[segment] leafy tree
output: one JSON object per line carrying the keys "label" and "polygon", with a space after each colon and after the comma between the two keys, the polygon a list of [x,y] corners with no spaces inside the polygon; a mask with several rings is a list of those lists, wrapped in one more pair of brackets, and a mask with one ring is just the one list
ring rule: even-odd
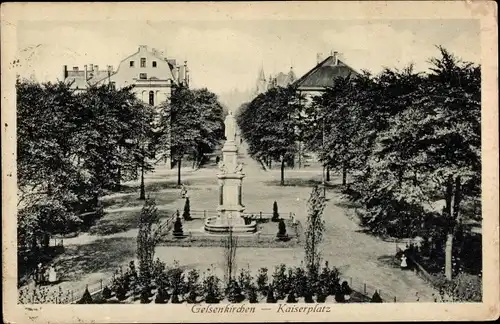
{"label": "leafy tree", "polygon": [[250,304],[251,303],[258,303],[257,288],[254,284],[251,284],[247,289],[247,298]]}
{"label": "leafy tree", "polygon": [[306,236],[305,243],[305,261],[306,267],[309,273],[309,277],[314,280],[319,273],[319,269],[321,262],[320,244],[322,240],[324,228],[324,222],[321,216],[325,207],[325,199],[321,192],[321,190],[317,185],[312,191],[308,203],[309,213],[308,211],[307,225],[305,235]]}
{"label": "leafy tree", "polygon": [[236,280],[232,279],[231,279],[228,285],[226,291],[227,289],[226,295],[230,303],[239,303],[243,301],[245,297],[242,293],[242,290],[240,286]]}
{"label": "leafy tree", "polygon": [[241,269],[238,278],[238,283],[241,288],[246,291],[249,289],[252,284],[252,277],[250,273],[249,269]]}
{"label": "leafy tree", "polygon": [[203,281],[203,285],[205,293],[206,293],[205,298],[205,302],[208,303],[219,303],[221,299],[220,283],[220,279],[216,276],[212,274],[206,277]]}
{"label": "leafy tree", "polygon": [[157,293],[155,297],[155,303],[159,304],[163,304],[167,303],[170,297],[170,296],[167,291],[163,288],[159,288]]}
{"label": "leafy tree", "polygon": [[275,297],[274,296],[274,289],[271,285],[267,290],[266,303],[276,303],[277,301]]}
{"label": "leafy tree", "polygon": [[288,292],[288,280],[286,272],[286,265],[282,264],[278,266],[277,265],[273,274],[273,278],[272,287],[275,289],[276,293],[276,299],[284,299],[286,295]]}
{"label": "leafy tree", "polygon": [[102,295],[104,299],[108,299],[111,298],[112,293],[111,292],[110,288],[109,288],[106,286],[103,288]]}
{"label": "leafy tree", "polygon": [[281,185],[284,185],[284,173],[286,161],[293,157],[296,152],[297,148],[296,142],[297,138],[296,125],[297,127],[296,116],[301,110],[302,105],[293,88],[286,88],[276,87],[263,94],[259,95],[246,106],[241,109],[236,117],[238,125],[241,130],[242,134],[249,146],[249,154],[258,160],[266,160],[269,158],[281,164]]}
{"label": "leafy tree", "polygon": [[336,78],[333,87],[326,90],[322,96],[314,97],[312,107],[308,117],[311,121],[313,126],[305,135],[306,142],[309,148],[317,152],[320,160],[324,166],[336,171],[342,171],[342,184],[346,184],[347,171],[350,167],[354,152],[354,140],[357,130],[356,123],[356,115],[354,111],[357,108],[352,98],[355,90],[351,76],[345,76]]}
{"label": "leafy tree", "polygon": [[286,302],[287,303],[297,303],[298,301],[295,295],[294,290],[291,290],[287,297]]}
{"label": "leafy tree", "polygon": [[141,211],[139,218],[139,228],[137,238],[137,258],[139,261],[139,273],[141,282],[148,287],[152,279],[152,273],[155,249],[159,239],[159,234],[156,230],[159,226],[159,217],[155,201],[151,199],[147,199]]}
{"label": "leafy tree", "polygon": [[183,87],[176,87],[173,91],[169,103],[165,102],[160,107],[160,119],[158,135],[158,146],[164,148],[169,148],[172,159],[177,165],[178,169],[178,185],[181,185],[181,165],[183,158],[187,155],[193,155],[195,164],[199,166],[202,163],[204,155],[213,151],[223,136],[223,109],[217,99],[217,96],[206,89],[193,90]]}
{"label": "leafy tree", "polygon": [[259,291],[263,294],[265,294],[268,288],[268,269],[266,268],[260,268],[258,272],[257,279],[257,286]]}

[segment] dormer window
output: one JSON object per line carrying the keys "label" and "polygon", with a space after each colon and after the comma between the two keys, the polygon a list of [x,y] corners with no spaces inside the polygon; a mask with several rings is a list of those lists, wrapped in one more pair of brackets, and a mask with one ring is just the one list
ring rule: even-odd
{"label": "dormer window", "polygon": [[146,58],[141,58],[140,63],[141,68],[145,68],[146,66]]}
{"label": "dormer window", "polygon": [[157,67],[157,62],[155,61],[152,62],[152,67],[155,68]]}
{"label": "dormer window", "polygon": [[129,64],[130,67],[134,67],[134,61],[130,61]]}
{"label": "dormer window", "polygon": [[147,78],[147,74],[145,73],[140,73],[139,75],[139,79],[146,80]]}

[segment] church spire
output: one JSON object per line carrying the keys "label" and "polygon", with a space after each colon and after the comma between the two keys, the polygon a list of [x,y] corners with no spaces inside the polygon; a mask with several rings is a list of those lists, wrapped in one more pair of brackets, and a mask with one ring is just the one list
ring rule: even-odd
{"label": "church spire", "polygon": [[266,79],[265,80],[265,75],[263,67],[263,65],[261,65],[261,66],[258,79],[260,81],[265,81]]}

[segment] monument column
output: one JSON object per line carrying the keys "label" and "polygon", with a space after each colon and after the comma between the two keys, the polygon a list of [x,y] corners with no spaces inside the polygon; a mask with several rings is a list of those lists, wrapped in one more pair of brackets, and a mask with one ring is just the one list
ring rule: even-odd
{"label": "monument column", "polygon": [[212,232],[224,232],[231,231],[252,233],[256,231],[256,223],[245,224],[243,216],[244,207],[242,204],[242,181],[245,176],[243,172],[243,165],[237,161],[238,146],[235,142],[236,128],[234,117],[230,111],[225,120],[225,134],[226,140],[222,149],[222,161],[218,164],[219,170],[217,175],[219,187],[219,194],[218,215],[216,219],[208,219],[205,225],[205,230]]}

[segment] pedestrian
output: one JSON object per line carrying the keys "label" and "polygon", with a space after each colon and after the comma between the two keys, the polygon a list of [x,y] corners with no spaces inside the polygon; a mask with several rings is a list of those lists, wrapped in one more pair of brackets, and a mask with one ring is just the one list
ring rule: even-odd
{"label": "pedestrian", "polygon": [[401,269],[406,270],[408,268],[407,259],[406,255],[403,254],[401,257],[401,261],[400,266]]}
{"label": "pedestrian", "polygon": [[55,268],[51,265],[49,268],[48,273],[48,279],[49,283],[56,283],[58,279],[57,273]]}
{"label": "pedestrian", "polygon": [[187,192],[186,188],[185,187],[183,183],[181,186],[181,196],[184,200],[186,198]]}
{"label": "pedestrian", "polygon": [[349,301],[351,297],[352,290],[349,286],[346,280],[342,284],[341,288],[342,292],[345,302],[349,302]]}

